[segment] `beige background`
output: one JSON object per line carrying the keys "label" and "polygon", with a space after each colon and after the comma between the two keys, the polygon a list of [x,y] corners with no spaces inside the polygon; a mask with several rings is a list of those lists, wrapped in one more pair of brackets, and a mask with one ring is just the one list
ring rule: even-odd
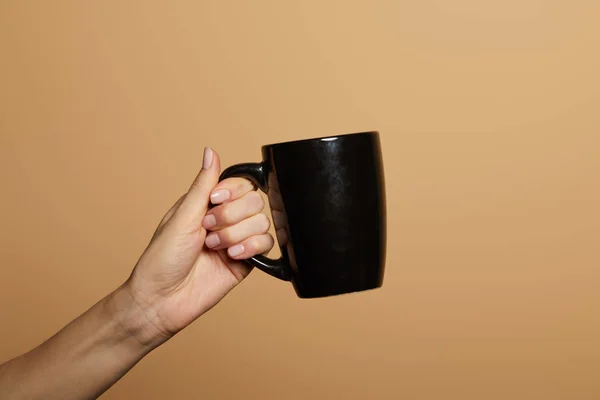
{"label": "beige background", "polygon": [[203,146],[210,145],[221,153],[224,165],[259,159],[259,146],[270,142],[375,129],[382,133],[388,195],[389,249],[384,288],[374,292],[317,300],[297,300],[291,286],[257,271],[218,306],[169,343],[152,353],[105,395],[105,399],[600,399],[600,109],[600,3],[596,1],[507,0],[339,1],[131,1],[5,1],[0,1],[0,162],[2,226],[0,233],[0,359],[5,360],[35,346],[125,280],[164,212],[187,187],[200,167]]}

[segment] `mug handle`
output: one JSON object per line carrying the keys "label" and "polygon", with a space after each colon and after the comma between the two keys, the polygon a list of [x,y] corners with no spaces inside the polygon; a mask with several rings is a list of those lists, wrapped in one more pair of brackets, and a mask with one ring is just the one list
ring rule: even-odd
{"label": "mug handle", "polygon": [[[263,163],[241,163],[229,167],[222,172],[219,178],[219,181],[232,177],[241,177],[250,180],[255,186],[255,190],[258,189],[266,193],[267,189],[267,179],[265,171],[265,167]],[[291,281],[291,270],[286,260],[282,257],[276,260],[260,254],[245,260],[248,264],[261,270],[270,275],[282,280],[287,281]]]}

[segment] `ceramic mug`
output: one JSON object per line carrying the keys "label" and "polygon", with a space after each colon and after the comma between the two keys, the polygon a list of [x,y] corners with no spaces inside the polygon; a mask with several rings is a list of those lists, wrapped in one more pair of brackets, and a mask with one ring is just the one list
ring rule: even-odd
{"label": "ceramic mug", "polygon": [[379,132],[373,131],[309,139],[265,145],[262,149],[262,162],[236,164],[223,171],[220,180],[232,177],[243,177],[252,181],[255,186],[267,194],[281,253],[279,260],[260,255],[247,259],[248,263],[275,277],[292,283],[299,298],[316,298],[368,290],[381,287],[384,275],[386,248],[386,205],[384,175]]}

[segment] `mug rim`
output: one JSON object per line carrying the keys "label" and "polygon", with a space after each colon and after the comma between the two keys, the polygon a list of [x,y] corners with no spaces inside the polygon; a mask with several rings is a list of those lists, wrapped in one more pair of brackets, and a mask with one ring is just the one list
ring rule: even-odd
{"label": "mug rim", "polygon": [[313,142],[334,140],[340,138],[345,138],[353,136],[362,136],[366,135],[371,136],[376,136],[380,133],[375,130],[370,131],[366,131],[349,133],[333,135],[302,139],[287,141],[273,143],[261,146],[264,149],[270,147],[285,145],[304,143],[309,142]]}

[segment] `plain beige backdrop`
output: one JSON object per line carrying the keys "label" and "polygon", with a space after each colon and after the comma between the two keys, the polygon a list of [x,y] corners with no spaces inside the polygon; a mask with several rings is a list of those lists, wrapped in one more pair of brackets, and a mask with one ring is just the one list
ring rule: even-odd
{"label": "plain beige backdrop", "polygon": [[381,131],[387,188],[389,233],[385,283],[381,290],[320,300],[297,300],[291,286],[256,271],[215,309],[145,359],[103,396],[109,399],[600,399],[600,5],[599,1],[520,0],[326,1],[0,1],[0,211],[0,360],[18,355],[43,341],[125,280],[163,214],[188,186],[200,167],[203,146],[210,145],[221,153],[224,166],[259,159],[262,143],[368,130]]}

